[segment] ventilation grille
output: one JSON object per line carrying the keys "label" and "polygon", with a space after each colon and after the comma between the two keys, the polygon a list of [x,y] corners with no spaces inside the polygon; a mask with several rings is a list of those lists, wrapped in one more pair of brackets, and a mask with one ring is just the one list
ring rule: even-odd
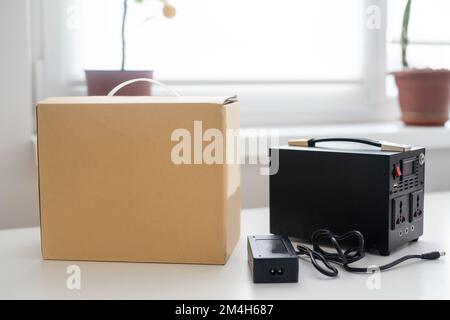
{"label": "ventilation grille", "polygon": [[410,177],[412,178],[402,180],[401,182],[396,185],[393,186],[392,194],[393,192],[393,194],[408,190],[416,187],[419,185],[419,181],[417,176],[415,177]]}

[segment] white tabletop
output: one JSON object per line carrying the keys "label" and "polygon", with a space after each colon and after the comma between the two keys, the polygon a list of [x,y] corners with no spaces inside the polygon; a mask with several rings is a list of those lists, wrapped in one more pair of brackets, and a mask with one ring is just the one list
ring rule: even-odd
{"label": "white tabletop", "polygon": [[[247,263],[246,234],[269,234],[268,208],[243,210],[241,239],[226,266],[135,263],[45,261],[41,259],[39,228],[16,229],[0,231],[0,299],[32,298],[49,299],[92,299],[255,299],[408,299],[421,298],[450,299],[450,255],[434,261],[421,260],[408,262],[393,269],[382,273],[378,282],[368,274],[352,274],[342,270],[337,278],[333,279],[322,276],[306,261],[300,260],[299,283],[279,284],[253,284]],[[359,265],[380,265],[407,254],[434,251],[450,251],[450,193],[426,194],[425,205],[425,227],[424,236],[417,242],[406,246],[387,257],[368,255]],[[81,290],[69,290],[66,285],[67,276],[66,267],[77,264],[81,271]],[[368,279],[371,285],[367,285]]]}

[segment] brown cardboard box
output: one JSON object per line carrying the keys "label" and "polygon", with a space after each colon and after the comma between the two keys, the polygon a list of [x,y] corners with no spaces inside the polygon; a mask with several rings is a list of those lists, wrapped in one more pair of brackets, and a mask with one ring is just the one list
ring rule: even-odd
{"label": "brown cardboard box", "polygon": [[[43,259],[156,262],[224,264],[238,241],[240,230],[240,182],[238,161],[208,164],[194,150],[196,146],[207,150],[211,141],[202,141],[201,133],[213,127],[223,134],[224,145],[237,151],[237,137],[226,136],[227,129],[238,129],[238,104],[235,98],[201,97],[73,97],[45,99],[37,106],[41,239]],[[191,134],[191,141],[183,139],[172,141],[175,129]],[[192,161],[192,164],[176,164],[173,160],[173,153]],[[193,147],[180,153],[181,140]],[[195,127],[194,121],[201,121],[202,128]],[[232,153],[226,148],[224,158]]]}

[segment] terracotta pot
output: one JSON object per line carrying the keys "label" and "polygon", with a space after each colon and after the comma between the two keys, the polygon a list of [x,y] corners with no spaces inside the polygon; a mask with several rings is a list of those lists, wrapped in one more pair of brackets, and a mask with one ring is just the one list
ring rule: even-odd
{"label": "terracotta pot", "polygon": [[[117,85],[125,81],[137,78],[152,78],[153,74],[153,71],[139,70],[135,71],[121,70],[85,70],[86,79],[89,96],[105,96]],[[116,95],[131,96],[146,96],[151,95],[151,83],[145,82],[135,82],[119,90]]]}
{"label": "terracotta pot", "polygon": [[442,126],[449,118],[450,86],[450,70],[444,69],[435,70],[431,69],[412,69],[393,73],[399,92],[399,101],[403,122],[408,125],[437,126]]}

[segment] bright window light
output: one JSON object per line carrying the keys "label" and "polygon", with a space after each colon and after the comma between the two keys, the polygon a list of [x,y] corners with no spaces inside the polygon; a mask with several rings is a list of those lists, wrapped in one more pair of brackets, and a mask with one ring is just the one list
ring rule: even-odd
{"label": "bright window light", "polygon": [[[439,68],[450,68],[450,19],[447,18],[450,11],[450,1],[446,0],[413,0],[412,2],[408,32],[410,44],[407,53],[408,60],[411,67],[420,68],[426,67]],[[388,18],[387,39],[388,43],[387,50],[387,55],[388,59],[387,64],[388,70],[397,70],[401,69],[401,50],[399,42],[400,38],[403,13],[406,1],[388,1]]]}
{"label": "bright window light", "polygon": [[[337,1],[329,0],[172,0],[178,12],[174,19],[166,19],[161,14],[161,3],[148,0],[142,5],[130,0],[127,34],[127,69],[153,69],[157,78],[162,80],[275,81],[356,81],[363,79],[363,43],[365,11],[364,1],[358,0]],[[73,9],[79,16],[72,35],[77,39],[75,56],[80,74],[83,69],[118,69],[120,65],[120,26],[122,11],[122,0],[76,0]],[[146,18],[153,15],[151,19],[145,22]]]}

